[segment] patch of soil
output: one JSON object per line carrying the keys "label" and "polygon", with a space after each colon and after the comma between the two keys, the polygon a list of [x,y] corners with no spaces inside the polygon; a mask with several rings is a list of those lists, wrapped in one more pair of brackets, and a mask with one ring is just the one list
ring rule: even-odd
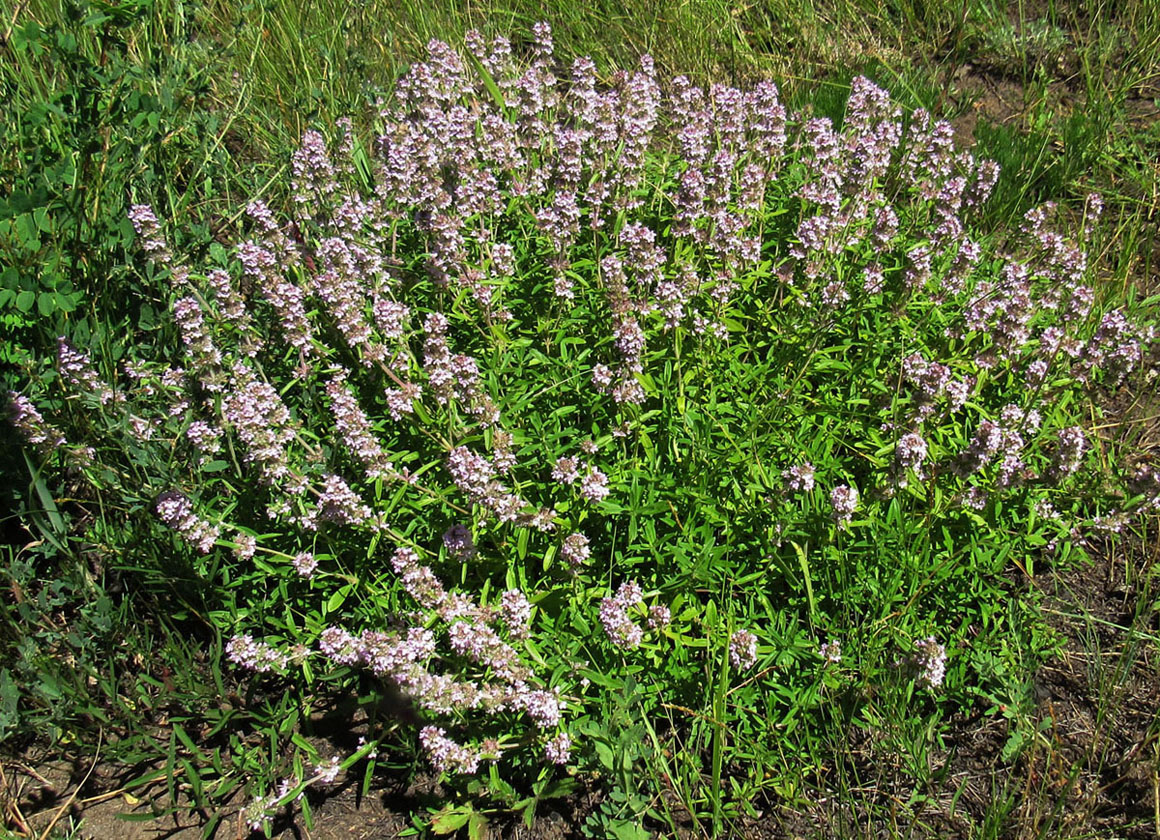
{"label": "patch of soil", "polygon": [[[175,804],[169,796],[169,781],[158,773],[164,761],[131,767],[87,759],[69,760],[33,746],[17,760],[0,760],[0,836],[6,826],[18,838],[37,838],[51,825],[62,831],[79,824],[79,831],[69,837],[90,840],[199,840],[213,820],[218,824],[209,834],[210,840],[243,840],[257,836],[246,826],[247,799],[235,794],[215,812],[192,808],[186,785],[177,779]],[[270,815],[271,837],[283,840],[352,840],[399,837],[399,833],[413,827],[412,814],[433,813],[452,800],[435,773],[413,775],[377,771],[367,796],[362,794],[364,765],[357,765],[333,783],[307,789],[305,796]],[[562,840],[579,837],[587,816],[603,801],[603,793],[591,783],[582,782],[570,797],[541,803],[529,827],[519,815],[506,812],[487,815],[487,838]],[[344,739],[309,738],[320,755],[350,753]],[[160,775],[156,781],[139,786],[132,781],[151,773]],[[167,739],[159,735],[162,753]]]}
{"label": "patch of soil", "polygon": [[[147,785],[127,789],[128,782],[164,765],[158,764],[127,769],[118,765],[64,760],[31,751],[20,760],[8,760],[0,764],[0,814],[14,837],[38,837],[51,825],[60,830],[79,824],[79,832],[71,836],[88,840],[196,840],[215,816],[219,823],[209,836],[213,840],[244,840],[252,836],[242,813],[248,803],[236,795],[215,814],[192,809],[183,791],[178,791],[178,809],[169,814],[168,781],[163,777]],[[413,825],[411,815],[437,811],[450,798],[434,774],[421,775],[411,780],[383,774],[376,777],[369,795],[361,795],[362,775],[357,765],[354,772],[325,788],[307,790],[304,802],[291,803],[272,817],[273,837],[282,840],[365,840],[394,837]],[[487,837],[517,840],[563,840],[580,836],[585,817],[602,801],[602,792],[590,785],[584,785],[567,799],[542,804],[530,826],[509,813],[490,817]]]}
{"label": "patch of soil", "polygon": [[776,809],[774,815],[742,824],[736,836],[750,840],[781,838],[969,838],[978,836],[986,821],[1005,811],[1000,838],[1106,838],[1110,840],[1154,840],[1160,833],[1160,612],[1146,581],[1160,558],[1160,544],[1136,545],[1128,558],[1122,549],[1063,572],[1047,571],[1035,582],[1045,590],[1043,609],[1062,642],[1062,654],[1038,671],[1029,708],[1022,713],[1021,730],[1029,735],[1013,761],[1006,753],[1016,716],[972,714],[955,718],[942,739],[946,749],[933,760],[935,782],[916,798],[904,774],[897,772],[896,757],[859,730],[852,730],[847,777],[861,782],[846,785],[846,800],[819,792],[810,803]]}
{"label": "patch of soil", "polygon": [[1020,119],[1026,112],[1025,86],[1011,79],[983,72],[971,64],[965,64],[958,69],[954,79],[950,81],[950,95],[962,107],[962,113],[952,121],[955,132],[956,144],[961,148],[969,147],[975,143],[975,129],[980,118],[996,123],[1005,124]]}

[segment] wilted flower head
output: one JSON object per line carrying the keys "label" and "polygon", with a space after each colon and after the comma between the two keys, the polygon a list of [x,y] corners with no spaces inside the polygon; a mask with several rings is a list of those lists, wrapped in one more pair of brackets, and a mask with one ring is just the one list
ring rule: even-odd
{"label": "wilted flower head", "polygon": [[821,658],[828,664],[839,664],[842,658],[840,640],[833,640],[822,644],[819,648],[818,653]]}
{"label": "wilted flower head", "polygon": [[586,562],[590,555],[589,540],[583,533],[574,533],[565,538],[561,548],[561,557],[573,567],[579,566]]}
{"label": "wilted flower head", "polygon": [[460,522],[448,528],[443,535],[443,543],[449,554],[461,560],[467,560],[473,558],[477,552],[470,528]]}

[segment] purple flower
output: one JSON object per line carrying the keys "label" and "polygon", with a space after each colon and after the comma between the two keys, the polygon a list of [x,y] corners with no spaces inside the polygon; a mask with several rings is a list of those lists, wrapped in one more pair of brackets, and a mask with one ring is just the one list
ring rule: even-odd
{"label": "purple flower", "polygon": [[523,592],[516,590],[506,590],[501,597],[501,614],[512,636],[516,638],[527,638],[531,616],[532,606]]}
{"label": "purple flower", "polygon": [[293,187],[295,199],[299,204],[317,203],[332,196],[338,188],[335,171],[327,152],[325,140],[318,131],[308,130],[304,134],[299,148],[292,157]]}
{"label": "purple flower", "polygon": [[671,622],[671,611],[669,607],[661,604],[656,604],[649,608],[647,622],[650,629],[659,630],[666,628]]}
{"label": "purple flower", "polygon": [[358,496],[340,476],[331,474],[323,477],[323,487],[319,494],[318,507],[318,517],[323,520],[350,525],[357,525],[369,522],[373,517],[372,511]]}
{"label": "purple flower", "polygon": [[885,279],[883,270],[881,266],[877,264],[872,264],[865,268],[863,274],[863,289],[868,294],[876,294],[882,291],[885,285]]}
{"label": "purple flower", "polygon": [[395,421],[401,421],[403,414],[414,414],[414,403],[421,399],[422,389],[418,383],[404,383],[402,387],[393,389],[389,388],[384,390],[384,394],[390,416]]}
{"label": "purple flower", "polygon": [[133,205],[129,211],[128,216],[140,240],[140,246],[150,260],[163,264],[168,263],[171,258],[160,224],[151,206],[147,205]]}
{"label": "purple flower", "polygon": [[517,691],[511,702],[512,706],[528,714],[535,726],[541,729],[556,727],[560,721],[560,705],[558,697],[552,691],[536,690],[529,690],[525,688]]}
{"label": "purple flower", "polygon": [[895,454],[895,468],[901,474],[900,481],[905,483],[905,476],[907,472],[913,470],[921,479],[922,475],[922,464],[926,460],[928,453],[927,443],[919,433],[911,432],[901,437],[896,445]]}
{"label": "purple flower", "polygon": [[833,640],[822,644],[819,648],[818,654],[826,663],[836,665],[840,663],[842,657],[841,652],[840,640]]}
{"label": "purple flower", "polygon": [[840,527],[844,527],[849,524],[858,505],[859,495],[855,487],[847,485],[839,485],[831,491],[830,497],[833,518]]}
{"label": "purple flower", "polygon": [[757,658],[757,637],[752,633],[746,630],[738,630],[732,634],[729,644],[729,654],[730,662],[736,670],[748,670],[756,664]]}
{"label": "purple flower", "polygon": [[1052,466],[1052,472],[1056,477],[1060,478],[1074,474],[1080,467],[1084,453],[1087,448],[1087,441],[1081,428],[1076,426],[1063,429],[1059,433],[1057,446]]}
{"label": "purple flower", "polygon": [[314,767],[315,779],[319,784],[331,784],[336,780],[341,770],[341,764],[339,756],[336,755],[331,757],[330,761],[324,765],[317,765]]}
{"label": "purple flower", "polygon": [[989,420],[982,420],[975,437],[967,449],[961,453],[955,463],[955,470],[959,475],[966,476],[974,473],[991,461],[1002,445],[1004,440],[1003,432],[999,425]]}
{"label": "purple flower", "polygon": [[590,553],[589,540],[583,533],[573,533],[564,539],[561,549],[561,557],[574,568],[580,566],[588,560]]}
{"label": "purple flower", "polygon": [[299,576],[309,579],[313,577],[315,571],[318,565],[318,561],[312,552],[301,552],[293,558],[293,565]]}
{"label": "purple flower", "polygon": [[918,672],[918,681],[920,685],[931,688],[936,688],[942,685],[945,675],[946,654],[945,647],[937,642],[934,637],[930,636],[916,643],[916,650],[912,658],[913,663]]}
{"label": "purple flower", "polygon": [[639,647],[643,639],[643,631],[629,616],[629,610],[638,607],[643,594],[638,584],[634,581],[625,581],[620,587],[615,596],[602,599],[600,609],[600,619],[607,636],[614,645],[624,650],[630,650]]}
{"label": "purple flower", "polygon": [[613,381],[613,373],[606,365],[600,364],[596,364],[592,371],[592,379],[594,387],[601,393],[607,393],[611,386]]}
{"label": "purple flower", "polygon": [[988,500],[988,496],[987,492],[976,486],[971,486],[964,493],[961,500],[963,505],[968,508],[977,511],[982,511],[986,506]]}
{"label": "purple flower", "polygon": [[244,460],[256,466],[262,481],[268,485],[288,476],[291,472],[286,445],[295,437],[289,411],[274,388],[267,383],[258,379],[254,371],[240,362],[235,366],[229,388],[222,403],[222,416],[232,426],[245,447]]}
{"label": "purple flower", "polygon": [[195,447],[205,453],[215,453],[221,450],[221,430],[205,421],[193,421],[186,431],[186,437]]}
{"label": "purple flower", "polygon": [[457,487],[474,503],[480,504],[495,514],[500,521],[507,522],[516,521],[527,504],[523,499],[509,491],[507,487],[495,479],[496,469],[485,457],[476,454],[463,445],[452,450],[447,459],[447,466]]}
{"label": "purple flower", "polygon": [[433,767],[442,772],[473,774],[477,771],[481,758],[479,751],[459,744],[447,737],[445,729],[432,725],[427,725],[419,733],[420,743],[426,752]]}
{"label": "purple flower", "polygon": [[604,500],[609,494],[608,480],[604,473],[595,468],[591,468],[581,481],[581,495],[590,502],[599,502]]}
{"label": "purple flower", "polygon": [[567,763],[572,747],[572,741],[570,737],[567,733],[560,733],[545,744],[545,759],[552,764],[563,765]]}
{"label": "purple flower", "polygon": [[62,378],[72,386],[97,398],[102,405],[106,405],[115,400],[115,394],[100,378],[88,354],[78,350],[64,337],[59,337],[58,342],[58,351],[57,368]]}
{"label": "purple flower", "polygon": [[19,430],[27,442],[36,446],[56,448],[66,445],[66,440],[61,433],[46,421],[32,402],[25,397],[13,391],[8,391],[10,417],[14,426]]}
{"label": "purple flower", "polygon": [[810,493],[815,487],[815,468],[809,461],[789,468],[782,473],[782,478],[785,482],[787,489],[793,492],[801,492]]}
{"label": "purple flower", "polygon": [[373,481],[387,479],[393,474],[394,468],[382,446],[374,435],[369,419],[359,404],[354,392],[347,384],[346,375],[345,370],[336,375],[326,386],[335,423],[335,427],[347,448],[364,467],[368,478]]}
{"label": "purple flower", "polygon": [[456,621],[449,626],[449,640],[452,649],[472,661],[489,668],[501,679],[510,685],[526,682],[531,675],[527,667],[520,661],[515,649],[503,641],[493,629],[485,624],[466,621]]}
{"label": "purple flower", "polygon": [[266,643],[254,640],[248,633],[233,636],[226,646],[227,658],[232,662],[244,668],[261,673],[267,673],[285,668],[288,662],[288,656],[280,653]]}
{"label": "purple flower", "polygon": [[362,650],[359,641],[347,631],[341,627],[331,626],[322,631],[319,638],[319,648],[322,653],[333,661],[341,665],[353,665],[360,661],[362,654]]}
{"label": "purple flower", "polygon": [[256,552],[257,546],[257,540],[253,535],[240,531],[235,534],[234,540],[235,544],[234,554],[240,560],[248,560],[252,558]]}
{"label": "purple flower", "polygon": [[176,491],[168,491],[160,495],[156,504],[156,511],[165,524],[177,531],[185,541],[196,547],[200,553],[207,554],[212,550],[220,533],[220,526],[213,525],[195,515],[190,499]]}
{"label": "purple flower", "polygon": [[561,457],[556,462],[552,471],[552,479],[557,482],[564,485],[570,485],[579,480],[580,476],[579,472],[580,464],[575,458]]}
{"label": "purple flower", "polygon": [[281,321],[285,339],[290,345],[310,352],[313,333],[307,314],[306,295],[302,288],[286,279],[282,271],[277,255],[272,251],[254,242],[244,242],[237,247],[236,252],[246,279],[256,284],[277,313]]}
{"label": "purple flower", "polygon": [[468,560],[475,556],[477,551],[470,528],[463,524],[454,524],[443,535],[443,543],[449,554],[461,560]]}
{"label": "purple flower", "polygon": [[406,333],[408,321],[410,317],[410,308],[404,304],[388,299],[379,298],[374,301],[372,309],[376,324],[384,337],[395,340],[401,340]]}

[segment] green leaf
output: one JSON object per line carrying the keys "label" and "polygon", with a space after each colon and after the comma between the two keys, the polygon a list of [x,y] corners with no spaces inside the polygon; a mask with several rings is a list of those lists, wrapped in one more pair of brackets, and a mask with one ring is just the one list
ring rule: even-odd
{"label": "green leaf", "polygon": [[608,827],[613,836],[618,840],[650,840],[651,835],[642,825],[622,820],[616,820],[609,823]]}
{"label": "green leaf", "polygon": [[485,815],[479,812],[475,812],[470,815],[468,822],[468,832],[469,840],[487,840],[490,833],[488,829],[488,821]]}
{"label": "green leaf", "polygon": [[612,749],[608,744],[601,741],[594,741],[595,746],[598,758],[603,766],[610,771],[614,769],[615,765],[615,758]]}
{"label": "green leaf", "polygon": [[25,213],[16,217],[15,222],[18,239],[27,251],[35,253],[41,249],[41,243],[39,237],[39,231],[32,213]]}
{"label": "green leaf", "polygon": [[817,618],[816,605],[812,585],[809,562],[805,549],[796,542],[791,542],[797,556],[802,573],[808,601],[810,618],[811,622],[816,623]]}
{"label": "green leaf", "polygon": [[58,292],[53,292],[53,298],[57,309],[62,312],[66,313],[70,313],[76,310],[82,296],[79,292],[65,294]]}
{"label": "green leaf", "polygon": [[437,835],[445,835],[453,833],[468,823],[474,812],[470,804],[459,806],[446,806],[440,811],[432,815],[429,828]]}
{"label": "green leaf", "polygon": [[540,790],[537,797],[542,800],[563,797],[570,795],[577,788],[577,780],[573,777],[566,776],[553,781]]}
{"label": "green leaf", "polygon": [[353,584],[347,584],[338,590],[328,599],[324,612],[326,614],[333,612],[339,608],[345,601],[353,587]]}

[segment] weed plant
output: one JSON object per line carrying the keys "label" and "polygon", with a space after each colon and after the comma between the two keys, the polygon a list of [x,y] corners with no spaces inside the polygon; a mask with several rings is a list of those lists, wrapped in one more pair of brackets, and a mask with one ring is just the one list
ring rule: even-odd
{"label": "weed plant", "polygon": [[[193,258],[172,245],[182,217],[160,219],[148,204],[131,208],[144,275],[167,296],[173,319],[145,340],[131,334],[100,354],[61,338],[55,360],[33,360],[25,391],[9,394],[14,424],[52,467],[69,470],[100,494],[114,546],[133,533],[164,541],[168,568],[189,586],[179,612],[220,648],[240,705],[264,708],[264,745],[237,737],[196,773],[195,801],[218,802],[245,779],[255,831],[306,790],[359,768],[368,784],[377,762],[428,763],[458,795],[432,818],[438,831],[481,827],[496,807],[532,818],[541,801],[574,791],[578,775],[601,778],[610,795],[586,824],[593,836],[646,837],[645,824],[712,829],[826,779],[832,733],[863,730],[915,791],[932,775],[944,720],[956,711],[1012,709],[1005,673],[1050,654],[1053,643],[1023,582],[1045,566],[1071,562],[1093,535],[1124,530],[1132,516],[1160,505],[1160,474],[1128,462],[1097,436],[1092,390],[1119,385],[1136,371],[1153,329],[1095,293],[1086,254],[1098,241],[1099,196],[1034,209],[1014,228],[988,224],[987,201],[1000,176],[997,164],[954,149],[951,128],[922,110],[905,114],[883,89],[859,76],[839,122],[787,110],[774,84],[696,86],[681,76],[661,84],[650,58],[600,84],[591,61],[558,57],[546,24],[524,43],[471,35],[462,54],[435,40],[380,108],[369,140],[344,120],[307,131],[292,159],[287,209],[248,202],[234,241]],[[349,693],[381,713],[350,753],[323,758],[298,724]],[[1033,734],[1012,721],[1011,754]],[[180,725],[173,740],[201,753]]]}

